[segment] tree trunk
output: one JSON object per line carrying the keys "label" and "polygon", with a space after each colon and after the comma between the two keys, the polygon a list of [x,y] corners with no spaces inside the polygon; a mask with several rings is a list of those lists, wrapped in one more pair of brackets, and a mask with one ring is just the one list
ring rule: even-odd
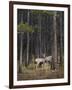
{"label": "tree trunk", "polygon": [[[20,41],[21,39],[20,44],[20,65],[22,65],[22,54],[23,42],[23,32],[21,32],[21,37]],[[23,23],[23,11],[21,14],[21,23]]]}
{"label": "tree trunk", "polygon": [[41,45],[41,14],[39,14],[39,35],[40,45],[39,49],[40,47],[40,58],[42,54]]}
{"label": "tree trunk", "polygon": [[56,15],[57,15],[55,10],[53,18],[53,23],[54,35],[54,41],[52,42],[54,42],[53,46],[54,44],[53,49],[53,60],[54,68],[57,69],[58,69],[57,58],[57,35],[56,22]]}
{"label": "tree trunk", "polygon": [[[27,64],[28,66],[29,58],[29,32],[27,32]],[[28,25],[29,23],[29,11],[28,9],[27,20]]]}
{"label": "tree trunk", "polygon": [[21,32],[21,40],[20,44],[21,42],[20,51],[20,65],[22,65],[22,55],[23,43],[23,32]]}
{"label": "tree trunk", "polygon": [[36,55],[37,53],[37,58],[39,58],[39,35],[37,31],[37,36],[36,41],[37,43],[36,48],[37,52]]}
{"label": "tree trunk", "polygon": [[[23,32],[21,32],[21,36],[20,43],[20,61],[19,72],[22,72],[21,65],[22,67],[22,55],[23,43]],[[21,18],[21,23],[23,23],[23,13],[22,11]]]}
{"label": "tree trunk", "polygon": [[62,59],[63,55],[63,50],[62,46],[63,48],[62,37],[62,13],[60,13],[60,64],[62,64],[63,58]]}

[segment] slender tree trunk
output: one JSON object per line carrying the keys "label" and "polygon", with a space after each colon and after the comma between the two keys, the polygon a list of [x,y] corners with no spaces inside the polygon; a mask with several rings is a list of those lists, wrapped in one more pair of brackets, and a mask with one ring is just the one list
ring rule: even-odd
{"label": "slender tree trunk", "polygon": [[20,65],[22,65],[22,55],[23,43],[23,32],[21,32],[21,40],[20,45],[21,43],[20,50]]}
{"label": "slender tree trunk", "polygon": [[45,35],[45,31],[44,34],[44,49],[43,47],[44,51],[44,55],[46,55],[46,42]]}
{"label": "slender tree trunk", "polygon": [[63,50],[62,46],[63,48],[62,37],[62,13],[60,13],[60,64],[62,64],[63,57],[62,59],[63,54]]}
{"label": "slender tree trunk", "polygon": [[40,58],[42,54],[41,45],[41,14],[39,14],[39,34],[40,46]]}
{"label": "slender tree trunk", "polygon": [[53,56],[52,60],[51,69],[55,69],[54,58],[54,29],[53,31],[54,27],[54,15],[52,21],[53,21],[52,24],[53,25],[51,31],[51,48],[52,58]]}
{"label": "slender tree trunk", "polygon": [[[27,64],[28,66],[29,58],[29,32],[27,32]],[[28,9],[27,20],[28,25],[29,23],[29,11]]]}
{"label": "slender tree trunk", "polygon": [[[23,43],[23,32],[21,32],[20,45],[20,61],[19,72],[22,72],[21,68],[22,62],[22,55]],[[22,11],[21,18],[21,23],[23,23],[23,13]]]}
{"label": "slender tree trunk", "polygon": [[[39,40],[40,42],[39,37],[39,32],[38,30],[37,33],[37,39],[36,37],[37,43],[37,58],[41,57],[40,56],[40,45],[38,44],[40,44]],[[37,15],[37,29],[39,30],[39,15]]]}
{"label": "slender tree trunk", "polygon": [[47,43],[46,45],[47,40],[46,39],[47,27],[48,16],[44,16],[46,17],[44,21],[45,23],[44,22],[45,26],[44,37],[44,58],[46,55],[46,53],[47,49],[46,51],[47,47]]}
{"label": "slender tree trunk", "polygon": [[57,35],[56,22],[56,15],[57,15],[55,11],[54,13],[54,57],[55,69],[58,69],[57,58]]}
{"label": "slender tree trunk", "polygon": [[36,51],[37,49],[37,58],[39,58],[39,36],[38,38],[39,35],[37,31],[37,37],[36,38],[37,44],[36,48],[37,46]]}
{"label": "slender tree trunk", "polygon": [[57,69],[58,69],[57,58],[57,35],[56,22],[56,14],[57,16],[56,12],[55,10],[53,18],[53,22],[54,34],[54,42],[53,46],[54,44],[53,48],[54,46],[53,53],[53,58],[54,62],[53,60],[54,64],[54,68]]}
{"label": "slender tree trunk", "polygon": [[[20,43],[21,44],[20,47],[20,65],[22,65],[22,54],[23,42],[23,32],[21,32],[21,36]],[[23,11],[21,14],[21,23],[23,23]]]}

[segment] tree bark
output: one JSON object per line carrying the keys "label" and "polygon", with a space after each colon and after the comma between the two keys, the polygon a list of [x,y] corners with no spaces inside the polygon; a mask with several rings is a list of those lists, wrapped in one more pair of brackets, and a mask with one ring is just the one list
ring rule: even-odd
{"label": "tree bark", "polygon": [[[27,64],[28,66],[29,56],[29,32],[27,32]],[[29,23],[29,11],[28,9],[27,20],[28,25]]]}
{"label": "tree bark", "polygon": [[[23,42],[23,32],[21,32],[21,37],[20,41],[21,39],[20,44],[21,44],[20,47],[20,65],[22,65],[22,54]],[[21,14],[21,23],[23,23],[23,11]]]}
{"label": "tree bark", "polygon": [[[22,64],[22,55],[23,51],[22,53],[23,45],[23,32],[21,32],[21,36],[20,43],[20,61],[19,72],[22,72],[21,66]],[[23,11],[21,14],[21,23],[23,23]]]}
{"label": "tree bark", "polygon": [[60,64],[62,64],[63,57],[62,59],[63,54],[63,50],[62,46],[63,48],[62,37],[62,13],[60,13]]}
{"label": "tree bark", "polygon": [[22,55],[23,43],[23,32],[21,32],[21,40],[20,44],[21,42],[20,51],[20,65],[22,65]]}
{"label": "tree bark", "polygon": [[56,12],[55,10],[53,18],[53,23],[54,35],[54,42],[53,46],[54,44],[53,49],[53,59],[54,69],[58,69],[57,58],[57,35],[56,22],[56,14],[57,16]]}
{"label": "tree bark", "polygon": [[42,54],[41,45],[41,14],[39,14],[39,35],[40,45],[39,49],[40,47],[40,58]]}

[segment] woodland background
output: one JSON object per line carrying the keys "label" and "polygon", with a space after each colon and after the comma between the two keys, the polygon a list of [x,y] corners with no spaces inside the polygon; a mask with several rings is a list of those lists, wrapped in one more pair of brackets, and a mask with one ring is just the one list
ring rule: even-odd
{"label": "woodland background", "polygon": [[[61,74],[58,72],[62,72],[62,75],[63,74],[64,58],[64,12],[62,11],[54,11],[38,10],[30,10],[18,9],[17,12],[17,21],[18,25],[17,30],[18,30],[17,35],[17,51],[18,59],[17,57],[19,68],[19,72],[22,72],[22,70],[21,70],[23,65],[28,67],[29,66],[31,68],[35,68],[35,59],[38,58],[43,58],[47,56],[51,56],[53,57],[51,65],[52,70],[53,69],[59,69],[61,67],[62,69],[57,72],[55,72],[55,74],[58,73],[57,75],[55,78],[57,77],[61,77],[62,76],[63,79],[63,76],[64,75],[59,76],[58,74]],[[25,73],[24,72],[23,76],[21,75],[20,77],[23,77],[24,75],[24,74],[28,75],[29,73]],[[40,74],[40,78],[43,73],[45,72],[41,73]],[[31,75],[32,76],[34,73],[34,71]],[[36,76],[39,74],[37,73],[35,76]],[[25,72],[25,68],[23,71]],[[42,71],[38,71],[36,72],[40,72]],[[28,77],[31,76],[29,75]],[[53,76],[52,77],[53,79]]]}

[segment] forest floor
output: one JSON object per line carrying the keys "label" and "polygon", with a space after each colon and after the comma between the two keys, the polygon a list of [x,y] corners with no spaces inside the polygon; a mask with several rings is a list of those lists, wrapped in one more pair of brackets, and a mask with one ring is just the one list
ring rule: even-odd
{"label": "forest floor", "polygon": [[36,69],[37,68],[31,69],[27,68],[23,68],[23,72],[21,73],[17,73],[17,80],[33,80],[46,79],[51,79],[64,78],[64,70],[62,65],[58,70],[53,70],[49,69],[49,67],[40,68],[40,67]]}

